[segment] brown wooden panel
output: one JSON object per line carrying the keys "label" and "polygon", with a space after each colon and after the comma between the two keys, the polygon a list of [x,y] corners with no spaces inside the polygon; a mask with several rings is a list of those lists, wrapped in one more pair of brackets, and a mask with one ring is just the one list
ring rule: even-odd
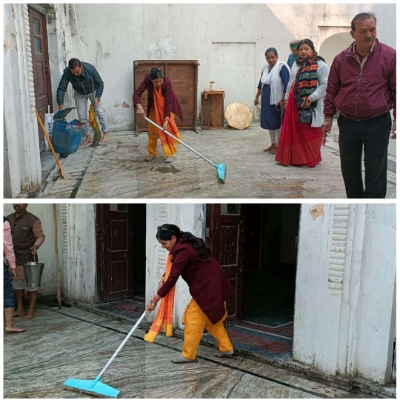
{"label": "brown wooden panel", "polygon": [[238,255],[237,251],[239,243],[239,227],[230,225],[222,225],[220,228],[218,240],[219,240],[219,259],[220,263],[226,267],[236,266],[239,264]]}
{"label": "brown wooden panel", "polygon": [[[137,60],[133,62],[134,80],[134,91],[138,87],[144,78],[144,76],[150,72],[151,68],[157,67],[161,68],[164,72],[171,80],[174,91],[181,105],[184,119],[182,123],[177,117],[176,120],[177,126],[182,129],[192,129],[196,131],[197,95],[198,67],[199,63],[195,60],[184,61],[178,60],[162,60],[158,61],[144,60]],[[141,118],[136,118],[135,112],[135,131],[147,131],[147,122]],[[142,94],[141,103],[144,109],[147,110],[147,93]]]}
{"label": "brown wooden panel", "polygon": [[[49,62],[48,49],[47,29],[46,26],[46,16],[42,14],[30,7],[28,7],[29,16],[30,34],[33,69],[35,100],[36,109],[44,122],[44,115],[48,110],[48,106],[50,106],[50,112],[52,112],[51,87]],[[38,122],[40,152],[45,150],[44,135]]]}
{"label": "brown wooden panel", "polygon": [[202,129],[219,129],[223,128],[224,124],[224,91],[212,91],[208,92],[202,92],[201,103],[201,125]]}
{"label": "brown wooden panel", "polygon": [[109,291],[113,298],[127,298],[126,293],[129,289],[129,278],[127,272],[129,268],[128,261],[125,257],[125,259],[111,261],[110,266],[110,275],[114,278],[110,280],[110,284]]}
{"label": "brown wooden panel", "polygon": [[242,299],[241,301],[242,291],[243,253],[243,235],[245,212],[243,205],[235,204],[226,205],[216,204],[209,204],[207,207],[207,244],[210,248],[213,255],[220,263],[229,278],[234,289],[234,296],[228,300],[227,304],[228,314],[228,323],[233,323],[239,321],[241,317]]}
{"label": "brown wooden panel", "polygon": [[132,214],[132,208],[126,205],[108,204],[99,204],[96,206],[97,214],[96,226],[97,236],[97,267],[98,277],[97,281],[98,291],[98,296],[100,301],[110,301],[132,297],[133,293],[133,256],[132,245],[133,241]]}

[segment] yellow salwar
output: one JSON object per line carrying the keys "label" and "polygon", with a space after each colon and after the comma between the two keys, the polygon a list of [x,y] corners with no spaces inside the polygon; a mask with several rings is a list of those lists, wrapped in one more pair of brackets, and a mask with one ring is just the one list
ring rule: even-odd
{"label": "yellow salwar", "polygon": [[182,356],[189,360],[193,360],[196,358],[197,350],[201,340],[205,328],[210,333],[217,342],[220,352],[229,352],[233,350],[233,346],[225,329],[223,322],[226,318],[227,312],[221,320],[214,324],[211,323],[194,299],[192,299],[186,308],[182,322],[185,326],[184,333],[184,339],[182,351]]}

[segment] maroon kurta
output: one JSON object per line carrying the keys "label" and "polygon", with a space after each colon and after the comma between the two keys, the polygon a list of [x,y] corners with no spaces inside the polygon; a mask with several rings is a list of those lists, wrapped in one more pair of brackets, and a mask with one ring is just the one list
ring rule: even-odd
{"label": "maroon kurta", "polygon": [[[165,100],[164,117],[170,117],[171,111],[177,115],[183,123],[183,116],[180,104],[173,90],[171,81],[168,77],[164,77],[162,87],[162,94]],[[133,96],[133,102],[135,107],[140,102],[140,98],[146,89],[148,92],[147,115],[149,115],[149,112],[154,103],[153,95],[154,93],[154,87],[152,82],[150,78],[150,74],[146,74],[144,79],[136,90]]]}
{"label": "maroon kurta", "polygon": [[157,293],[159,296],[164,297],[175,284],[180,275],[185,280],[189,287],[190,293],[199,306],[213,324],[222,319],[226,311],[224,303],[229,297],[233,295],[233,289],[224,271],[219,263],[211,255],[205,263],[198,260],[198,252],[191,245],[178,242],[175,246],[172,252],[173,257],[172,262],[172,268],[169,277]]}

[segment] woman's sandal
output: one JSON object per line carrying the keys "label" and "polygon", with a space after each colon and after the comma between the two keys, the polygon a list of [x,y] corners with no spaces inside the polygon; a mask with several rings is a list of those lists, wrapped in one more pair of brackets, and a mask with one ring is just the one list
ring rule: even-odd
{"label": "woman's sandal", "polygon": [[198,359],[196,358],[193,360],[188,359],[180,355],[170,361],[173,363],[178,364],[185,363],[189,363],[198,362]]}
{"label": "woman's sandal", "polygon": [[219,353],[215,355],[215,357],[220,358],[234,358],[238,357],[238,355],[233,349],[232,351],[226,352],[219,352]]}

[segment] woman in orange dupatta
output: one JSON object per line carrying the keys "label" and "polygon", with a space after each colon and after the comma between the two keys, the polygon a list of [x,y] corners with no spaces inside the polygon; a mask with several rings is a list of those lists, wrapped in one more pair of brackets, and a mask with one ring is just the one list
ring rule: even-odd
{"label": "woman in orange dupatta", "polygon": [[[162,300],[161,298],[160,306],[149,332],[144,335],[144,340],[149,342],[153,342],[163,327],[167,337],[172,336],[172,323],[174,302],[175,290],[175,285]],[[166,268],[163,280],[160,283],[160,287],[168,278],[170,274],[172,265],[172,255],[169,253],[166,264]]]}
{"label": "woman in orange dupatta", "polygon": [[[140,103],[140,98],[146,89],[148,93],[147,112],[148,118],[155,122],[180,140],[181,137],[175,121],[176,114],[182,122],[183,118],[181,107],[172,87],[170,79],[164,75],[160,68],[152,68],[150,74],[145,75],[144,79],[135,92],[133,98],[134,105],[138,116],[145,117],[146,113]],[[150,161],[156,159],[157,153],[157,144],[159,137],[166,157],[165,162],[168,163],[172,162],[174,155],[177,151],[176,146],[177,142],[157,128],[148,122],[148,152],[149,154],[145,160]]]}
{"label": "woman in orange dupatta", "polygon": [[[224,325],[224,321],[227,317],[226,302],[233,294],[233,288],[223,268],[211,254],[202,238],[198,238],[189,232],[183,232],[174,224],[165,224],[158,227],[156,237],[163,248],[168,251],[171,258],[171,271],[146,308],[146,312],[152,312],[156,307],[158,301],[164,302],[174,288],[177,281],[180,276],[188,285],[192,298],[186,308],[182,322],[185,326],[182,354],[170,360],[174,363],[188,363],[197,362],[196,354],[205,328],[217,342],[219,350],[217,357],[231,358],[236,356],[234,349]],[[160,318],[159,323],[165,321]]]}

